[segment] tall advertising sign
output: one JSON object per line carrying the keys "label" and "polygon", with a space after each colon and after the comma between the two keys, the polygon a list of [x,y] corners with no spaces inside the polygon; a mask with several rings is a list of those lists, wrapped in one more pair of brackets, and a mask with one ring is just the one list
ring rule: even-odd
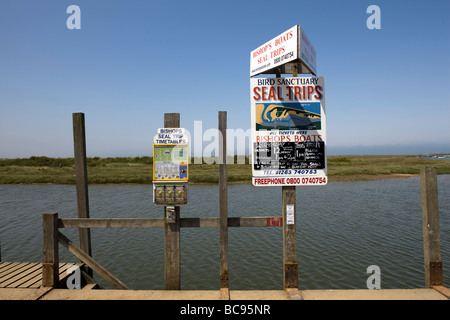
{"label": "tall advertising sign", "polygon": [[327,185],[326,140],[325,95],[324,77],[305,76],[305,77],[275,78],[251,78],[251,92],[252,146],[253,150],[252,163],[253,185],[260,186]]}

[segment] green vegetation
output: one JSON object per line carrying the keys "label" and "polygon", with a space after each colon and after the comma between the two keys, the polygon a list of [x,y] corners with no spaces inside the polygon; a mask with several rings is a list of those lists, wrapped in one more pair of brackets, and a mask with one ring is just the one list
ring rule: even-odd
{"label": "green vegetation", "polygon": [[404,177],[416,175],[420,174],[421,167],[426,166],[434,166],[437,170],[437,174],[450,174],[450,160],[436,160],[424,158],[419,158],[414,155],[376,155],[374,156],[334,156],[328,157],[328,175],[331,181],[341,181],[372,180]]}
{"label": "green vegetation", "polygon": [[[74,158],[51,158],[44,156],[39,157],[33,156],[29,158],[11,159],[0,159],[0,167],[11,166],[19,166],[42,167],[53,167],[74,166]],[[105,166],[113,164],[134,164],[153,165],[153,157],[143,156],[145,157],[122,157],[110,158],[112,157],[105,158],[95,157],[91,158],[87,158],[87,165],[90,167]]]}
{"label": "green vegetation", "polygon": [[[345,181],[372,180],[405,177],[419,174],[422,166],[432,166],[436,168],[438,174],[450,174],[450,161],[419,158],[413,155],[379,155],[375,156],[328,156],[328,176],[330,181]],[[74,158],[31,157],[26,159],[0,159],[0,184],[25,184],[40,183],[75,184]],[[152,184],[153,161],[151,157],[131,157],[103,158],[95,157],[87,159],[89,183],[94,184],[120,183],[141,184]],[[218,164],[206,164],[203,160],[203,164],[190,164],[189,169],[189,183],[218,183]],[[228,164],[228,182],[233,183],[251,183],[251,167],[247,156],[244,164]],[[237,162],[236,155],[233,163]]]}

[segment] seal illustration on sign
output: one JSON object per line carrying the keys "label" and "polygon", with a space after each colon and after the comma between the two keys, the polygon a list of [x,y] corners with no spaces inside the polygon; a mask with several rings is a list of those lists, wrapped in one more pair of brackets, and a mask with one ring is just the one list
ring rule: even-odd
{"label": "seal illustration on sign", "polygon": [[321,130],[321,125],[320,102],[311,102],[309,103],[287,103],[283,104],[267,103],[255,104],[255,114],[256,130],[269,130],[273,129],[284,130]]}

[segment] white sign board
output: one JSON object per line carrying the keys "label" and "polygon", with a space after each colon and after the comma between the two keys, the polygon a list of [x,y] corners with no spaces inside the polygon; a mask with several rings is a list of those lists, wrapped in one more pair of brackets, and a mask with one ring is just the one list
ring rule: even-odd
{"label": "white sign board", "polygon": [[324,77],[307,77],[273,78],[251,78],[251,96],[252,164],[253,185],[258,186],[322,185],[327,184],[326,141],[325,98]]}
{"label": "white sign board", "polygon": [[295,224],[295,216],[294,212],[295,212],[293,204],[290,204],[286,205],[286,222],[288,225],[291,224]]}
{"label": "white sign board", "polygon": [[299,26],[299,43],[300,59],[311,71],[315,76],[316,73],[316,53],[314,48],[307,37],[306,34],[303,29]]}
{"label": "white sign board", "polygon": [[274,68],[285,64],[291,62],[299,60],[310,69],[311,73],[316,74],[316,55],[315,50],[309,41],[303,29],[298,25],[293,27],[255,49],[250,54],[250,76],[254,76],[265,72]]}

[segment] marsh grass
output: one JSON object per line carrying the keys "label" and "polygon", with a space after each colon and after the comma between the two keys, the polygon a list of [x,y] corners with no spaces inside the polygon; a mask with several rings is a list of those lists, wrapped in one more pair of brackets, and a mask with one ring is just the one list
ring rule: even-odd
{"label": "marsh grass", "polygon": [[[418,175],[422,166],[432,166],[436,168],[438,174],[450,174],[450,161],[419,158],[413,155],[378,155],[376,156],[331,156],[327,157],[328,169],[328,176],[330,181],[340,181],[373,180],[400,177],[410,175]],[[33,157],[26,159],[0,159],[0,184],[29,184],[38,183],[71,184],[75,183],[74,163],[73,158],[62,158]],[[88,181],[92,184],[118,184],[122,183],[139,184],[152,184],[152,157],[137,157],[103,158],[96,157],[87,159],[88,169]],[[189,169],[189,182],[195,184],[218,183],[218,164],[190,164]],[[227,167],[229,183],[251,183],[251,166],[246,158],[246,164],[230,164]]]}

